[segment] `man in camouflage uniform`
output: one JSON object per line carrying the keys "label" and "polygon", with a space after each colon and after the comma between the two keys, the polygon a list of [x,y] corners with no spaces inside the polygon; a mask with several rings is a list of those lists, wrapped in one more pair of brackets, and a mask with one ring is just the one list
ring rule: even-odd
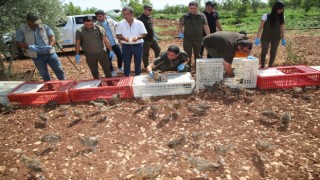
{"label": "man in camouflage uniform", "polygon": [[152,63],[147,67],[147,71],[149,72],[150,77],[153,77],[154,71],[156,71],[160,70],[161,72],[170,71],[186,72],[189,70],[189,66],[186,64],[190,61],[189,60],[187,53],[183,51],[180,51],[179,47],[175,45],[171,45],[167,50],[167,52],[163,54],[162,54],[157,58],[155,59],[153,63]]}

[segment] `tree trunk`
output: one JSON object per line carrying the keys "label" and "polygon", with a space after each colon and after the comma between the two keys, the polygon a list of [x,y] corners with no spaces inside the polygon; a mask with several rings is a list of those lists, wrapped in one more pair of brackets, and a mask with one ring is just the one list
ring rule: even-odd
{"label": "tree trunk", "polygon": [[6,69],[4,64],[4,60],[6,59],[4,59],[2,54],[0,54],[0,80],[7,80],[6,72],[5,68]]}

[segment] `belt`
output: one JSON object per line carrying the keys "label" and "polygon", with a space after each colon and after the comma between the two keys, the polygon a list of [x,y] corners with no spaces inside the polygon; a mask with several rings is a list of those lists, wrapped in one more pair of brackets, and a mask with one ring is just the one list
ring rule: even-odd
{"label": "belt", "polygon": [[123,42],[123,45],[132,46],[137,46],[142,44],[143,43],[133,44],[124,44]]}

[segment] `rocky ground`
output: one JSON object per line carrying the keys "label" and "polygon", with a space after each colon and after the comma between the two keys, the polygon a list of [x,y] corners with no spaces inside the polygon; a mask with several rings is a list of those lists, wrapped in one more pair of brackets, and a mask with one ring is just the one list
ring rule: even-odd
{"label": "rocky ground", "polygon": [[[279,90],[240,89],[232,91],[219,84],[217,86],[189,95],[130,99],[120,101],[116,98],[111,102],[76,103],[62,106],[51,105],[36,107],[20,107],[15,105],[1,109],[0,124],[0,179],[177,179],[320,179],[320,140],[319,116],[320,91],[319,87],[308,87]],[[287,39],[292,48],[279,47],[276,65],[293,64],[320,65],[319,54],[316,42],[320,42],[319,30],[287,31]],[[78,80],[92,78],[85,62],[77,66],[81,72],[77,71],[66,57],[74,59],[73,52],[59,54],[68,79]],[[173,37],[177,35],[176,31],[169,27],[176,23],[165,20],[156,20],[156,26],[167,29],[158,34],[164,38],[159,42],[164,51],[169,44],[177,44],[182,48],[182,41]],[[14,76],[11,80],[40,80],[38,73],[30,78],[33,65],[31,59],[14,61]],[[260,48],[254,47],[252,55],[259,56]],[[287,57],[295,57],[294,61],[289,61]],[[253,41],[254,35],[249,36]]]}

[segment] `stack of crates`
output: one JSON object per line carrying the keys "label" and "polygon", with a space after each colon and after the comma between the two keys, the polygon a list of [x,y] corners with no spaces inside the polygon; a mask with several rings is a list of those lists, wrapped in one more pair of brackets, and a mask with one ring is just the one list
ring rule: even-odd
{"label": "stack of crates", "polygon": [[113,94],[117,94],[119,93],[121,99],[133,98],[132,85],[134,77],[119,77],[117,78],[100,79],[92,80],[85,80],[75,83],[69,92],[70,98],[72,102],[85,102],[92,101],[98,99],[104,99],[109,100],[112,96]]}
{"label": "stack of crates", "polygon": [[181,95],[184,94],[191,94],[191,93],[195,86],[195,82],[190,73],[189,72],[185,73],[165,74],[166,80],[157,82],[155,81],[151,81],[148,75],[145,75],[135,76],[134,81],[132,85],[134,97],[155,96]]}
{"label": "stack of crates", "polygon": [[9,103],[9,99],[8,101],[7,95],[14,89],[21,84],[25,82],[23,81],[0,81],[0,104],[4,105],[8,105]]}
{"label": "stack of crates", "polygon": [[74,81],[67,80],[63,81],[57,81],[59,80],[55,81],[49,81],[37,83],[26,82],[22,84],[15,88],[12,92],[8,94],[8,98],[10,102],[13,102],[18,103],[21,105],[40,105],[50,103],[50,102],[60,104],[65,104],[70,103],[69,95],[68,94],[69,90],[74,83]]}
{"label": "stack of crates", "polygon": [[197,59],[196,72],[196,82],[198,89],[204,89],[206,85],[210,86],[216,82],[221,80],[225,84],[232,88],[242,87],[247,88],[256,88],[257,80],[257,76],[259,65],[259,59],[233,58],[232,66],[235,76],[236,77],[230,78],[225,78],[223,77],[225,73],[223,64],[224,60],[221,58],[212,58],[210,59]]}
{"label": "stack of crates", "polygon": [[303,86],[320,85],[320,71],[315,68],[313,68],[306,66],[301,65],[299,66],[287,66],[264,69],[259,70],[258,77],[258,85],[259,89],[270,89],[287,88]]}

